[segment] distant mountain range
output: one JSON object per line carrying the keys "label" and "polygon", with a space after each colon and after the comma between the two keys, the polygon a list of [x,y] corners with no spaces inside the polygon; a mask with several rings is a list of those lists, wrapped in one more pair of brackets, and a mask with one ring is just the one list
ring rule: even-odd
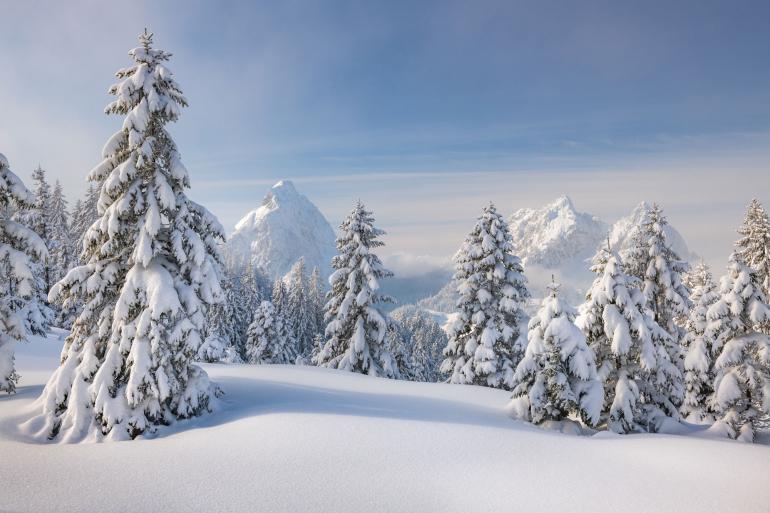
{"label": "distant mountain range", "polygon": [[[538,209],[519,209],[508,218],[515,253],[521,258],[534,300],[530,308],[534,309],[553,276],[562,286],[562,294],[573,304],[579,303],[594,277],[589,268],[591,258],[608,239],[614,250],[621,251],[627,246],[631,229],[651,207],[645,201],[636,206],[630,214],[611,225],[593,215],[578,211],[569,196],[562,196]],[[336,253],[334,230],[318,208],[305,196],[299,193],[292,182],[285,180],[275,184],[267,193],[259,207],[245,215],[236,225],[224,248],[225,259],[232,266],[244,266],[249,262],[261,269],[270,279],[283,278],[301,256],[305,259],[308,272],[317,266],[325,278],[329,276],[331,259]],[[386,309],[403,304],[415,302],[427,310],[434,312],[453,312],[457,296],[451,280],[451,268],[433,270],[422,276],[394,277],[383,281],[383,292],[395,297],[395,305],[383,305]],[[683,259],[692,261],[698,257],[690,251],[680,233],[672,225],[667,226],[667,236],[673,248]]]}

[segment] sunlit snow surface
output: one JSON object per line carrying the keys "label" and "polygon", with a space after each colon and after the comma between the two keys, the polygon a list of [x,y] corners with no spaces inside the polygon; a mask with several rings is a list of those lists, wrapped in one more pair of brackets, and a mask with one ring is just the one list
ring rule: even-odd
{"label": "sunlit snow surface", "polygon": [[228,392],[212,415],[161,429],[154,438],[117,443],[49,444],[30,441],[18,427],[57,362],[61,341],[56,335],[17,347],[17,366],[22,377],[17,395],[0,395],[0,459],[5,469],[0,490],[0,512],[185,512],[196,511],[335,512],[694,512],[766,512],[770,503],[770,446],[713,440],[701,428],[686,428],[692,435],[577,436],[548,431],[511,420],[504,410],[509,393],[471,386],[399,382],[310,367],[280,366],[206,365],[207,372]]}

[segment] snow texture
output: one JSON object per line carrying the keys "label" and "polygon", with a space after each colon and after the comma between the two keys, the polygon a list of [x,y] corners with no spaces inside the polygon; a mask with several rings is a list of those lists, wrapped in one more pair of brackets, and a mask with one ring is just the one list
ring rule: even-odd
{"label": "snow texture", "polygon": [[658,434],[577,436],[555,426],[545,429],[509,419],[504,408],[510,393],[484,387],[393,381],[315,367],[206,364],[205,369],[227,392],[215,405],[216,414],[161,427],[154,437],[142,437],[132,442],[62,445],[34,443],[19,424],[59,359],[62,331],[45,340],[36,338],[20,347],[17,356],[21,379],[17,395],[0,398],[0,453],[7,468],[0,494],[3,509],[17,513],[183,513],[192,511],[289,513],[307,511],[322,513],[381,513],[399,511],[570,513],[692,513],[719,512],[766,513],[770,498],[766,477],[770,472],[770,447],[713,441],[701,427],[687,427],[688,436]]}

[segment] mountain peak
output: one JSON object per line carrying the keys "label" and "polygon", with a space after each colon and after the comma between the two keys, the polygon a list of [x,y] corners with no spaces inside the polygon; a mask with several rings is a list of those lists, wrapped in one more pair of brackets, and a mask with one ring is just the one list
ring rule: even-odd
{"label": "mountain peak", "polygon": [[288,180],[280,180],[268,191],[259,207],[246,214],[235,226],[235,230],[228,240],[224,251],[229,261],[236,266],[241,266],[251,262],[273,279],[283,277],[300,257],[304,258],[309,270],[317,266],[325,278],[330,272],[330,262],[335,250],[335,238],[333,230],[323,215],[309,199],[297,191],[293,183]]}
{"label": "mountain peak", "polygon": [[274,184],[272,188],[273,191],[278,190],[289,192],[296,194],[298,194],[293,182],[290,180],[281,180]]}
{"label": "mountain peak", "polygon": [[570,198],[564,195],[538,209],[520,209],[511,216],[509,221],[513,242],[514,250],[522,259],[525,264],[537,264],[547,268],[557,268],[567,261],[587,257],[606,233],[607,225],[596,217],[586,213],[578,212]]}
{"label": "mountain peak", "polygon": [[554,209],[566,209],[570,210],[575,211],[574,205],[570,197],[566,195],[562,195],[555,200],[551,205]]}

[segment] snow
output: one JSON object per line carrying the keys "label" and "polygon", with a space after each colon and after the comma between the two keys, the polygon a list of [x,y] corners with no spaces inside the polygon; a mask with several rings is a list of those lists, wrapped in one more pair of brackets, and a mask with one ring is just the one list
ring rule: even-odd
{"label": "snow", "polygon": [[7,468],[0,497],[3,510],[18,512],[173,512],[194,511],[242,512],[378,512],[395,511],[494,512],[504,511],[549,512],[687,512],[734,511],[758,513],[767,511],[770,489],[764,484],[770,469],[770,447],[707,439],[713,435],[703,430],[690,437],[660,434],[612,436],[604,431],[592,437],[548,431],[508,418],[505,409],[510,393],[483,387],[394,381],[327,369],[299,366],[204,365],[206,370],[226,392],[213,414],[163,427],[155,438],[122,442],[67,444],[32,444],[17,427],[57,363],[63,332],[16,347],[21,380],[17,395],[0,395],[0,453]]}
{"label": "snow", "polygon": [[291,181],[285,180],[276,183],[266,195],[260,207],[248,213],[235,225],[235,229],[228,239],[224,252],[226,259],[237,265],[245,265],[249,259],[266,273],[271,280],[284,277],[299,258],[303,256],[308,270],[318,267],[325,280],[331,272],[330,262],[336,251],[334,230],[315,205],[305,196],[299,193]]}
{"label": "snow", "polygon": [[770,447],[671,435],[577,436],[546,431],[506,417],[507,392],[475,386],[395,381],[328,369],[296,366],[205,365],[206,371],[226,392],[214,414],[163,427],[156,438],[124,442],[65,444],[29,443],[17,426],[58,361],[62,332],[18,346],[18,368],[22,377],[17,395],[0,395],[0,450],[5,468],[15,469],[5,474],[0,500],[3,510],[18,512],[159,512],[205,511],[334,512],[438,511],[617,512],[704,512],[717,511],[766,512],[770,490],[764,483],[770,469]]}

